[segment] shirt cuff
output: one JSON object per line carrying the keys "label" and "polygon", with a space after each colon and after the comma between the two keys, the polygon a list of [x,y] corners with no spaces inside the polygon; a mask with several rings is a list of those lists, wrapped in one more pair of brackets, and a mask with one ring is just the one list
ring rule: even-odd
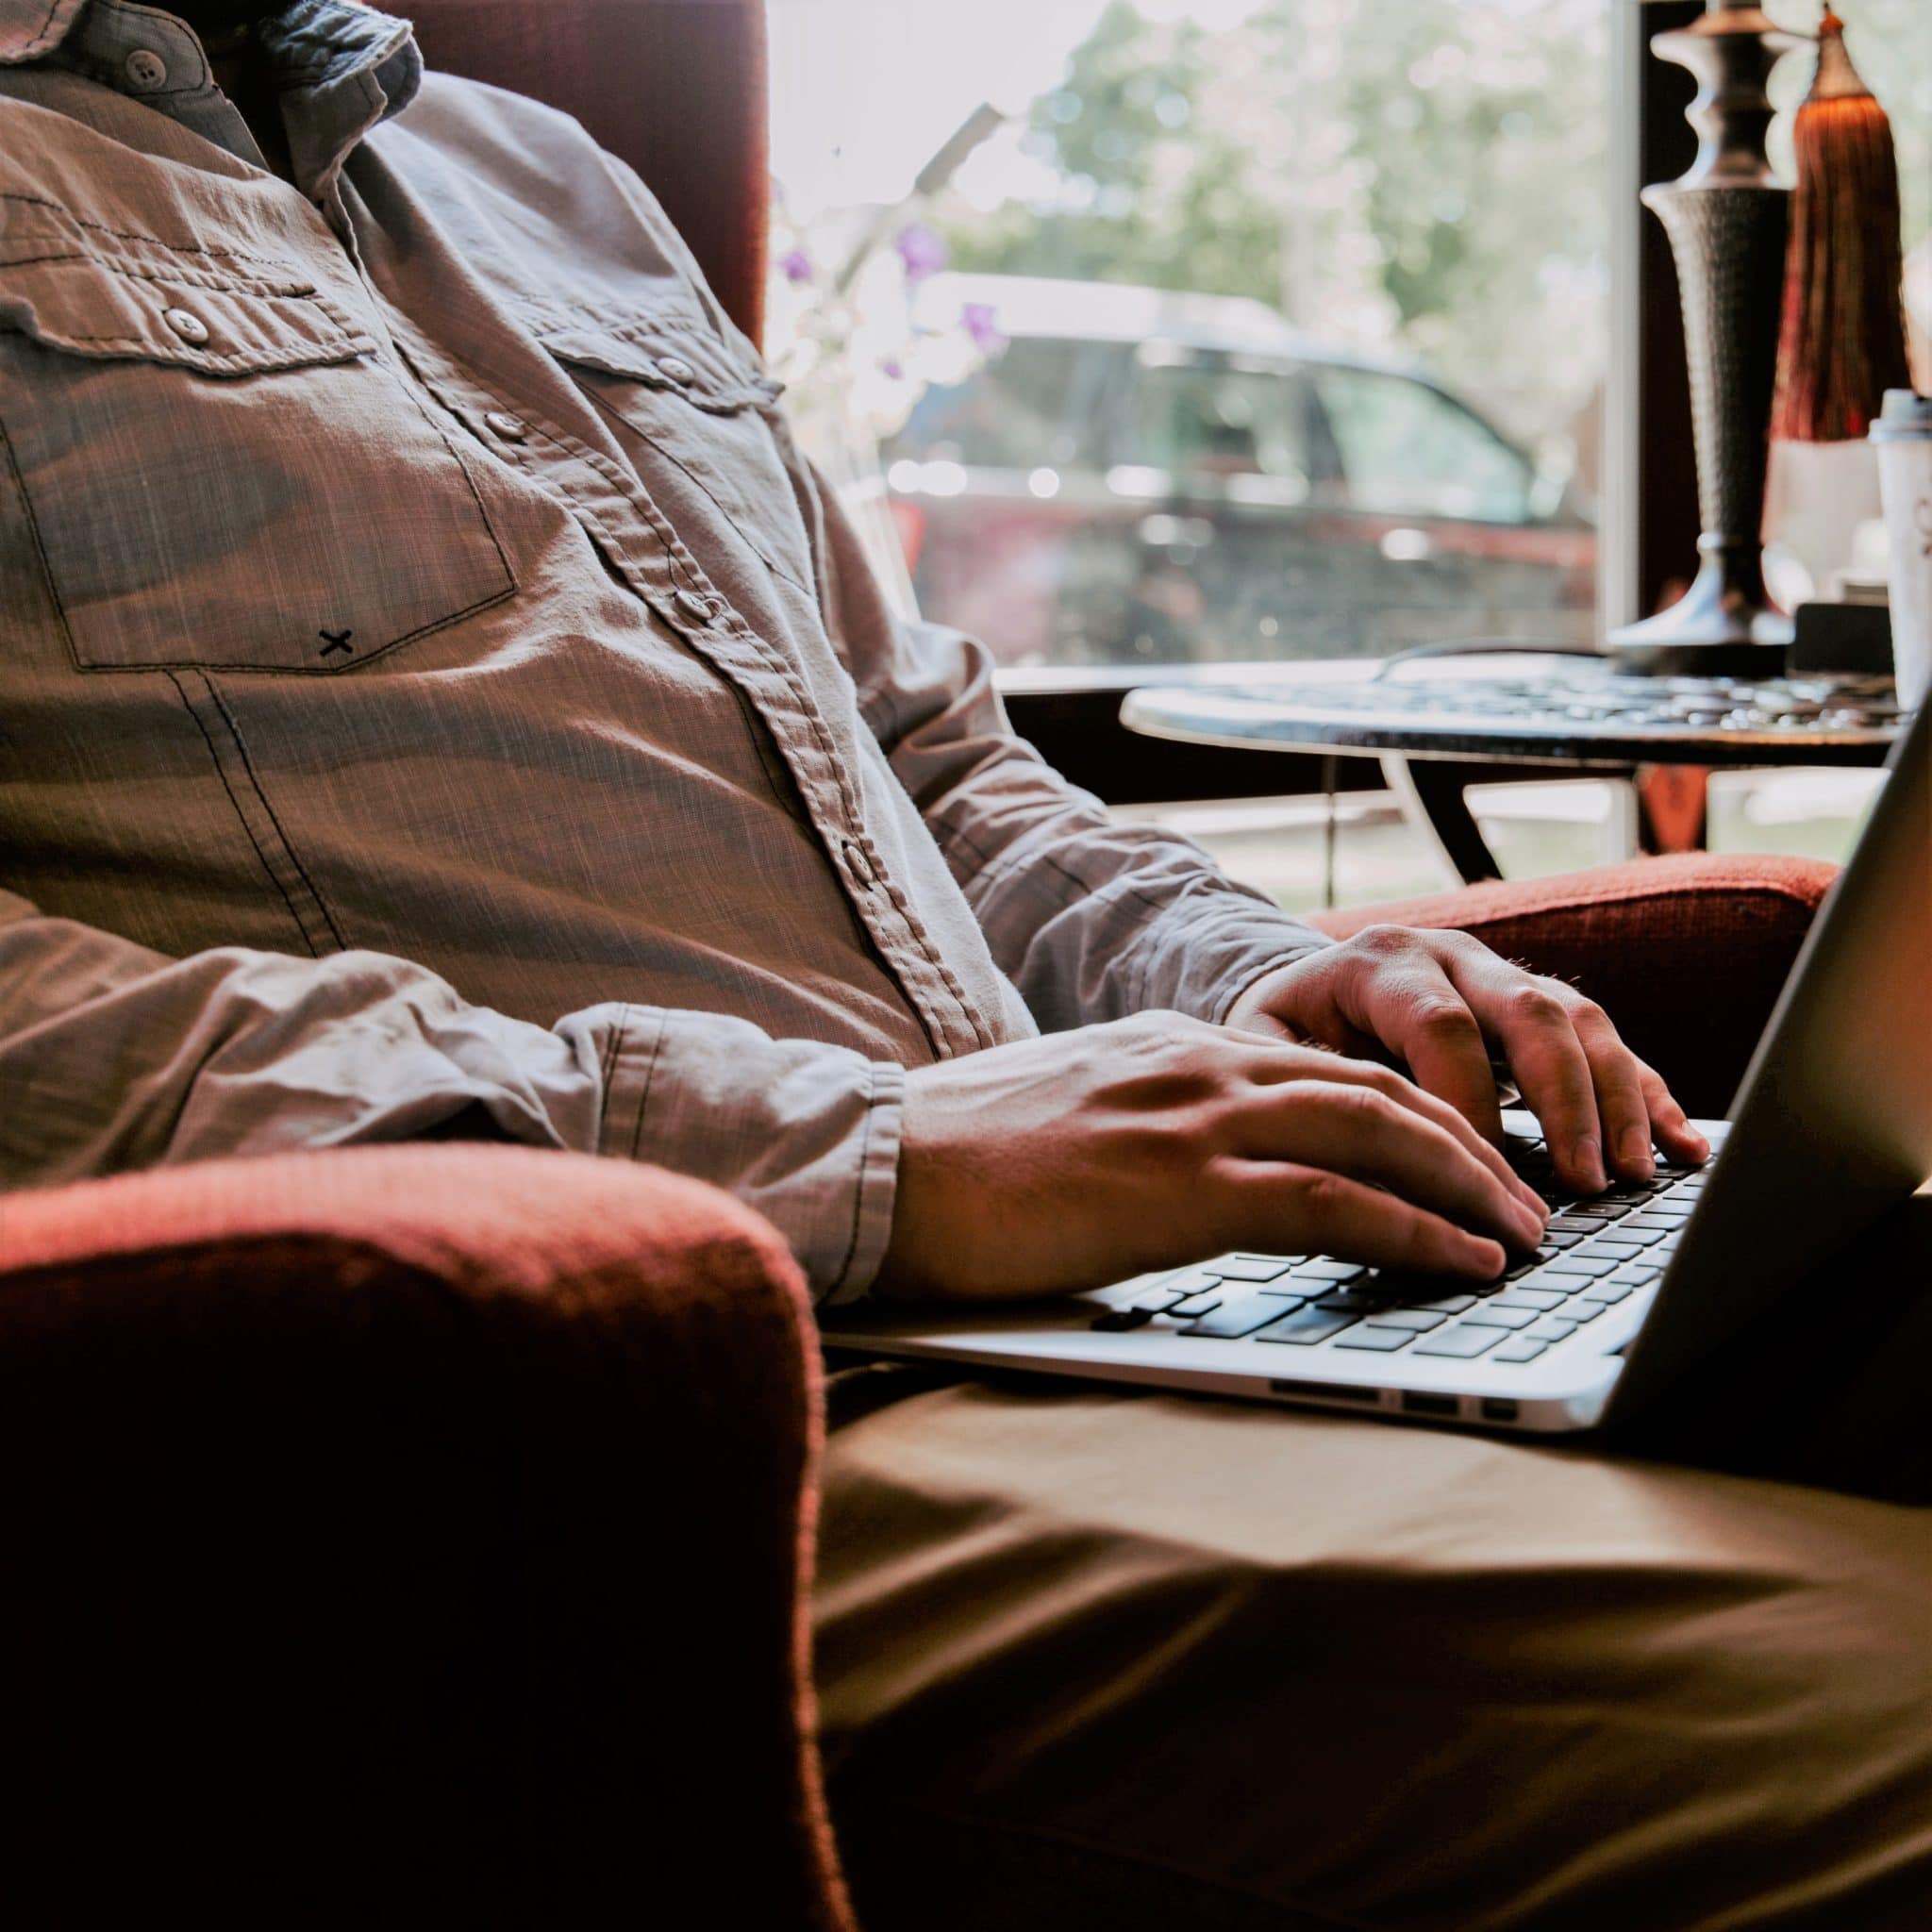
{"label": "shirt cuff", "polygon": [[1175,908],[1137,941],[1142,971],[1137,989],[1137,1008],[1167,1008],[1216,1024],[1221,1024],[1241,994],[1263,974],[1336,942],[1285,913],[1257,906],[1249,897],[1231,892]]}
{"label": "shirt cuff", "polygon": [[863,1296],[878,1273],[888,1244],[895,1198],[903,1114],[904,1069],[842,1047],[810,1041],[774,1040],[749,1023],[728,1016],[630,1006],[608,1041],[600,1152],[652,1163],[722,1187],[765,1216],[789,1241],[820,1304],[841,1305]]}

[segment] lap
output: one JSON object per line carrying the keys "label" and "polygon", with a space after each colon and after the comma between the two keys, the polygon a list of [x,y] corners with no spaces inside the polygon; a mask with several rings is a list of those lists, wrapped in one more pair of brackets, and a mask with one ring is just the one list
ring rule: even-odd
{"label": "lap", "polygon": [[835,1380],[821,1528],[817,1673],[834,1805],[867,1925],[1188,1927],[1770,1927],[1922,1925],[1932,1881],[1932,1519],[1921,1509],[1615,1457],[1188,1398],[873,1369]]}

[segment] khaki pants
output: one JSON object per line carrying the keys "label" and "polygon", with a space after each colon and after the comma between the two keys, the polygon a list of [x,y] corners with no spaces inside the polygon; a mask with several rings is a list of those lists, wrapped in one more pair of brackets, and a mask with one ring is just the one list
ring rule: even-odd
{"label": "khaki pants", "polygon": [[818,1678],[834,1809],[868,1932],[1003,1928],[1932,1928],[1932,1199],[1921,1198],[1885,1235],[1886,1282],[1844,1267],[1631,1446],[1548,1447],[1204,1399],[865,1367],[834,1377],[822,1526]]}

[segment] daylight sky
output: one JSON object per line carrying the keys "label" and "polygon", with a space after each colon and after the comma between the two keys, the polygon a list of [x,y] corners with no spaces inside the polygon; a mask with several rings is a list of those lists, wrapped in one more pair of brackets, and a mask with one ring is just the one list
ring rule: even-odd
{"label": "daylight sky", "polygon": [[[806,220],[824,207],[895,200],[906,192],[915,173],[952,130],[983,100],[1016,113],[1058,79],[1068,54],[1089,33],[1108,0],[769,0],[773,100],[773,167],[794,215]],[[1010,137],[991,143],[958,185],[984,205],[1028,189],[1037,173]],[[1229,25],[1253,11],[1259,0],[1139,0],[1141,12],[1151,18],[1192,17],[1209,28]]]}

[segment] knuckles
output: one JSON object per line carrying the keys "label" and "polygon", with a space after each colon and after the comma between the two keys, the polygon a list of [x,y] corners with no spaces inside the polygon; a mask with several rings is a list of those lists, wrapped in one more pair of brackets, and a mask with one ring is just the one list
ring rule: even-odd
{"label": "knuckles", "polygon": [[1516,985],[1507,997],[1512,1013],[1520,1021],[1535,1027],[1550,1027],[1568,1022],[1571,1016],[1563,1002],[1545,986],[1533,979]]}
{"label": "knuckles", "polygon": [[1430,1040],[1445,1043],[1459,1043],[1479,1033],[1476,1021],[1467,1007],[1458,1000],[1429,994],[1417,996],[1411,1010],[1411,1023],[1418,1031]]}
{"label": "knuckles", "polygon": [[1414,931],[1392,924],[1376,924],[1363,928],[1344,943],[1344,950],[1353,950],[1379,960],[1387,960],[1403,958],[1421,948],[1420,939]]}

